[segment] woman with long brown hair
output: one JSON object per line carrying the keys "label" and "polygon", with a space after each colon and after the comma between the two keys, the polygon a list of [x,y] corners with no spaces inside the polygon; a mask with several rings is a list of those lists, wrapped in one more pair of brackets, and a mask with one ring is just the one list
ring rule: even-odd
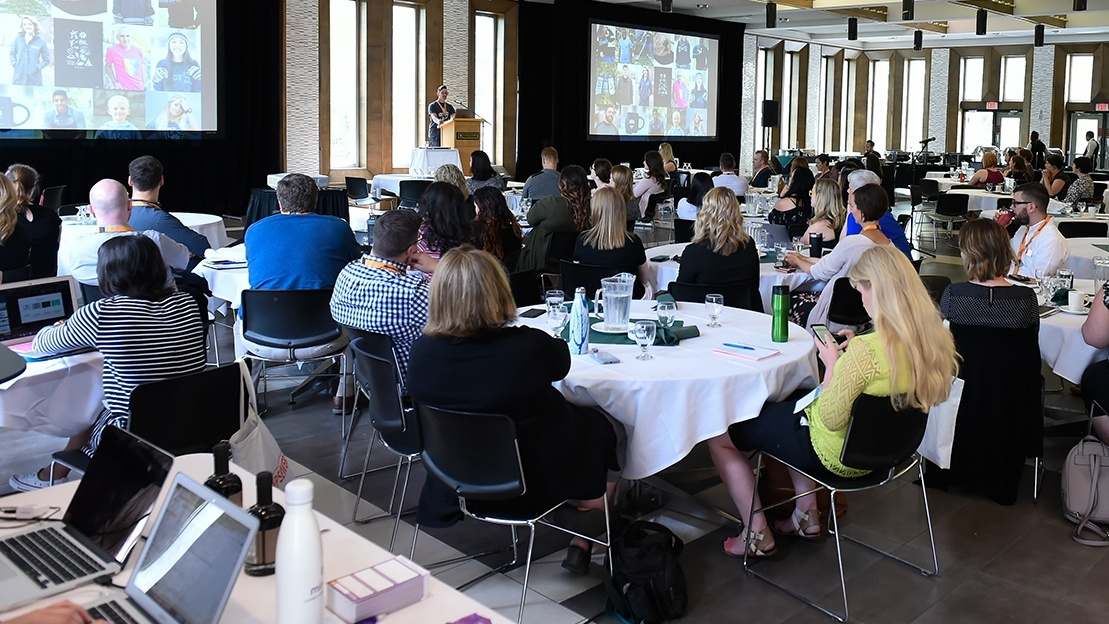
{"label": "woman with long brown hair", "polygon": [[31,278],[54,277],[57,273],[57,262],[61,225],[61,219],[55,211],[40,205],[41,190],[41,179],[37,171],[30,166],[18,163],[10,165],[5,174],[8,179],[14,182],[20,195],[17,211],[20,224],[30,238],[30,252]]}
{"label": "woman with long brown hair", "polygon": [[484,186],[477,189],[473,195],[476,215],[473,231],[473,240],[475,245],[497,257],[507,267],[514,269],[522,246],[522,231],[518,222],[509,209],[503,193],[493,186]]}
{"label": "woman with long brown hair", "polygon": [[520,255],[517,271],[546,269],[551,236],[555,232],[579,232],[590,227],[590,210],[591,192],[584,169],[576,165],[571,165],[564,168],[559,177],[559,195],[543,198],[532,205],[527,216],[528,224],[533,228],[525,240],[525,246]]}
{"label": "woman with long brown hair", "polygon": [[31,238],[19,221],[18,210],[22,204],[22,190],[6,176],[0,176],[0,270],[21,269],[29,264],[31,245]]}

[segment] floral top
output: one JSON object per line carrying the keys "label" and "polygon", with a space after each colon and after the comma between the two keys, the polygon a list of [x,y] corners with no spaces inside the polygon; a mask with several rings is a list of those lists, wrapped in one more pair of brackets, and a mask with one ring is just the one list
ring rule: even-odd
{"label": "floral top", "polygon": [[1094,184],[1092,178],[1087,174],[1080,174],[1070,185],[1065,197],[1064,203],[1072,205],[1081,200],[1092,198],[1094,194]]}

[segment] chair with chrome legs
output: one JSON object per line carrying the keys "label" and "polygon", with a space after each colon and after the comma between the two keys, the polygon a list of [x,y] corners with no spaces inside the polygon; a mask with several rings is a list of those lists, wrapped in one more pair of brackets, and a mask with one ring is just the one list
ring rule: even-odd
{"label": "chair with chrome legs", "polygon": [[[884,556],[913,567],[926,577],[938,574],[938,562],[925,487],[920,487],[928,536],[932,551],[932,569],[925,568],[841,533],[836,513],[836,492],[860,491],[882,486],[915,469],[922,479],[924,474],[920,458],[916,451],[923,439],[928,415],[918,409],[895,410],[889,397],[879,397],[863,394],[854,403],[840,460],[846,466],[871,472],[860,477],[814,476],[806,475],[818,484],[816,490],[827,489],[831,495],[830,531],[834,538],[843,603],[842,616],[801,595],[756,571],[747,556],[751,544],[745,544],[744,566],[747,572],[767,582],[841,622],[848,620],[848,602],[840,537],[862,545]],[[791,502],[813,492],[804,492],[756,511],[752,496],[751,515]],[[775,457],[765,450],[759,452],[755,471],[757,488],[764,455]],[[793,470],[805,473],[774,457]],[[746,532],[748,541],[752,533]]]}

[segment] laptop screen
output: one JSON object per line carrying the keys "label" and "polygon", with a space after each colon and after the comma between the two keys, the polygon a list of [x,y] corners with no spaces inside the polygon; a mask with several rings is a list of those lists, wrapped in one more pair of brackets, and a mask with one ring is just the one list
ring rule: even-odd
{"label": "laptop screen", "polygon": [[241,568],[247,547],[257,523],[256,519],[180,472],[174,479],[155,527],[144,549],[136,570],[127,588],[127,594],[155,619],[190,624],[214,624],[219,618]]}
{"label": "laptop screen", "polygon": [[0,342],[6,344],[23,342],[35,335],[42,328],[51,325],[72,315],[75,309],[75,287],[71,276],[16,282],[0,285]]}
{"label": "laptop screen", "polygon": [[123,563],[143,529],[173,462],[173,456],[124,431],[110,425],[105,428],[100,444],[66,511],[63,521],[78,530],[119,562]]}

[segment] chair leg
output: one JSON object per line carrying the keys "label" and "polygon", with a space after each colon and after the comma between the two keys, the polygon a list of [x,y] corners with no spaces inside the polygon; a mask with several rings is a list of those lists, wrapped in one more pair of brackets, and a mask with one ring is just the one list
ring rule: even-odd
{"label": "chair leg", "polygon": [[1038,502],[1038,498],[1043,472],[1043,462],[1042,457],[1036,457],[1034,465],[1034,485],[1033,498],[1034,502]]}
{"label": "chair leg", "polygon": [[842,597],[843,601],[843,614],[842,618],[836,614],[824,608],[811,603],[826,614],[844,623],[849,618],[848,601],[843,563],[842,552],[841,535],[838,526],[838,516],[835,501],[835,490],[829,490],[829,495],[831,503],[830,507],[831,521],[835,528],[833,537],[835,542]]}
{"label": "chair leg", "polygon": [[[374,444],[376,443],[379,433],[375,428],[374,430],[364,458],[363,469],[361,473],[360,481],[356,497],[355,507],[352,516],[352,522],[360,522],[357,513],[359,504],[361,503],[365,479],[367,473],[368,461],[372,452]],[[343,467],[341,462],[340,469]]]}
{"label": "chair leg", "polygon": [[[390,542],[389,549],[391,553],[393,550],[403,510],[404,503],[410,476],[413,458],[412,456],[407,456],[402,459],[406,462],[406,469],[401,491],[400,499],[395,502],[396,512],[396,517]],[[393,509],[394,503],[391,496],[390,507],[390,512]],[[397,480],[400,476],[399,467],[398,465]],[[394,485],[394,494],[396,489],[396,479]]]}
{"label": "chair leg", "polygon": [[522,624],[527,591],[528,587],[535,534],[536,528],[534,524],[529,523],[529,539],[525,565],[525,570],[524,579],[519,608],[517,623]]}

